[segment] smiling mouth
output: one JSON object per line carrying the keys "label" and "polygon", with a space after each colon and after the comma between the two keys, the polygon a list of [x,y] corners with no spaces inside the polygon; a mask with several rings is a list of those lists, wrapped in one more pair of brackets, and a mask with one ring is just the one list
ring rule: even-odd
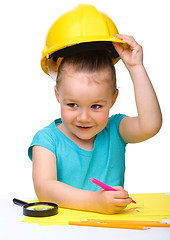
{"label": "smiling mouth", "polygon": [[83,126],[78,126],[76,127],[82,130],[87,130],[92,128],[90,125],[89,127]]}

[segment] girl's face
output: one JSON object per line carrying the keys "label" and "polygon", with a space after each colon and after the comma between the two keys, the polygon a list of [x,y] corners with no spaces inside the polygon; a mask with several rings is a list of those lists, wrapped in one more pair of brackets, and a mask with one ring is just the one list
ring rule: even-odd
{"label": "girl's face", "polygon": [[109,111],[116,99],[118,94],[118,90],[114,95],[113,90],[111,75],[107,68],[97,72],[92,73],[84,72],[79,72],[75,71],[73,67],[69,66],[68,71],[64,71],[62,74],[61,84],[58,90],[55,87],[55,93],[61,107],[61,113],[62,123],[59,129],[68,137],[75,142],[76,141],[93,141],[98,133],[104,129],[107,124],[109,115]]}

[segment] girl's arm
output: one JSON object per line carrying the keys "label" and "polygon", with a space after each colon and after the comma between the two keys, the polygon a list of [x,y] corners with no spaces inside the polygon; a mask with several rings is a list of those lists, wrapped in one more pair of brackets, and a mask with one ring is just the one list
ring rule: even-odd
{"label": "girl's arm", "polygon": [[128,49],[124,49],[120,44],[114,43],[115,48],[119,54],[129,72],[132,79],[135,94],[135,98],[138,115],[137,117],[126,117],[121,121],[119,130],[121,135],[126,142],[132,143],[139,142],[143,141],[152,137],[160,130],[162,123],[162,116],[160,108],[156,94],[146,71],[143,64],[143,54],[142,47],[135,41],[133,37],[125,35],[118,34],[117,37],[125,41],[129,45]]}
{"label": "girl's arm", "polygon": [[56,158],[54,153],[43,147],[39,146],[34,146],[32,150],[33,156],[33,180],[35,191],[37,196],[40,201],[47,201],[57,203],[61,207],[90,211],[99,212],[107,214],[113,214],[118,212],[125,208],[131,201],[127,192],[120,187],[114,187],[120,191],[114,192],[101,190],[96,192],[78,189],[70,186],[64,183],[57,181],[57,169]]}

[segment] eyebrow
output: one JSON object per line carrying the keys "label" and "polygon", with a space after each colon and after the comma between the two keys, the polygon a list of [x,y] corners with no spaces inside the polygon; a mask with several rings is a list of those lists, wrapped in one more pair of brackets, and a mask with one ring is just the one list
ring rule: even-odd
{"label": "eyebrow", "polygon": [[75,99],[65,98],[62,100],[65,102],[77,102]]}
{"label": "eyebrow", "polygon": [[95,103],[102,103],[100,102],[106,103],[107,101],[102,99],[100,100],[98,100],[93,103],[97,104]]}

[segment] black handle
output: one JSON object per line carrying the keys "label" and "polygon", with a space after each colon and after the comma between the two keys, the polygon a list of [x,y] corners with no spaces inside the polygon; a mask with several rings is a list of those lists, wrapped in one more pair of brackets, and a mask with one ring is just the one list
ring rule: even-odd
{"label": "black handle", "polygon": [[18,205],[23,206],[29,203],[26,202],[15,198],[14,197],[13,202]]}

